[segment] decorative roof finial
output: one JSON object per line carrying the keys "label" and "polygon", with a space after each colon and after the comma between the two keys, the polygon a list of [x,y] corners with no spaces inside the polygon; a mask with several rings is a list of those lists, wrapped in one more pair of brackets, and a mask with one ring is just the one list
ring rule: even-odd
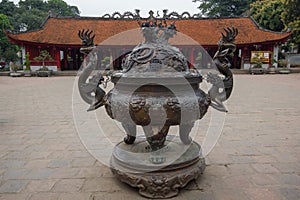
{"label": "decorative roof finial", "polygon": [[149,19],[151,20],[155,19],[154,14],[154,13],[151,9],[149,12],[150,17],[149,15]]}
{"label": "decorative roof finial", "polygon": [[139,9],[135,9],[136,16],[139,18],[140,18],[140,10]]}

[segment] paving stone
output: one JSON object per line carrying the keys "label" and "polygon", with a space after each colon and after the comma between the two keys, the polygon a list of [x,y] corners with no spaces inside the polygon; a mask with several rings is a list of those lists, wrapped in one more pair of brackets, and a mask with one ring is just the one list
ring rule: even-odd
{"label": "paving stone", "polygon": [[50,168],[37,168],[39,169],[34,169],[29,173],[24,176],[25,179],[46,179],[50,177],[54,172],[54,170]]}
{"label": "paving stone", "polygon": [[58,180],[33,180],[27,185],[26,190],[26,191],[31,192],[48,192],[52,189],[54,185],[57,181]]}
{"label": "paving stone", "polygon": [[298,173],[299,175],[300,171],[300,164],[292,163],[275,163],[272,165],[282,173]]}
{"label": "paving stone", "polygon": [[80,169],[76,168],[57,168],[59,169],[55,169],[52,174],[49,178],[58,179],[63,179],[74,178],[78,178],[75,176],[79,173]]}
{"label": "paving stone", "polygon": [[242,189],[245,188],[249,188],[251,185],[251,177],[248,175],[238,175],[236,176],[229,176],[224,178],[225,186],[229,188],[237,188],[237,187]]}
{"label": "paving stone", "polygon": [[42,192],[44,193],[37,193],[33,194],[30,198],[30,200],[43,200],[41,199],[50,200],[57,200],[59,198],[60,194],[58,193],[46,193]]}
{"label": "paving stone", "polygon": [[[82,188],[82,191],[85,192],[113,192],[117,190],[120,191],[120,187],[119,189],[115,184],[116,184],[116,180],[115,180],[111,178],[93,178],[91,179],[87,179],[84,184]],[[119,184],[119,186],[124,186],[120,184]]]}
{"label": "paving stone", "polygon": [[254,156],[248,155],[231,155],[232,163],[246,164],[255,163],[255,161]]}
{"label": "paving stone", "polygon": [[20,179],[24,178],[25,175],[29,173],[30,173],[31,170],[27,169],[10,169],[6,171],[3,175],[3,180],[16,179]]}
{"label": "paving stone", "polygon": [[284,196],[285,199],[289,200],[293,200],[300,199],[300,189],[298,188],[299,189],[289,188],[284,188],[280,189],[282,196]]}
{"label": "paving stone", "polygon": [[90,167],[80,167],[80,172],[75,176],[78,178],[91,178],[106,177],[113,178],[113,174],[112,173],[108,167],[98,166],[94,166]]}
{"label": "paving stone", "polygon": [[246,197],[247,197],[251,200],[261,200],[265,199],[270,200],[279,200],[283,199],[283,196],[282,196],[275,191],[269,189],[253,188],[254,189],[250,188],[252,189],[246,189],[245,191]]}
{"label": "paving stone", "polygon": [[0,200],[29,200],[31,195],[32,194],[0,194]]}
{"label": "paving stone", "polygon": [[9,181],[5,181],[0,187],[0,194],[3,193],[16,193],[20,192],[25,188],[29,181],[27,180],[7,180]]}
{"label": "paving stone", "polygon": [[236,175],[246,175],[253,174],[255,172],[252,166],[250,165],[252,164],[240,164],[232,163],[234,164],[230,164],[226,166],[226,167],[228,171],[228,173]]}
{"label": "paving stone", "polygon": [[259,173],[279,173],[279,171],[273,166],[271,165],[273,164],[252,164],[252,167]]}
{"label": "paving stone", "polygon": [[61,179],[63,180],[59,180],[55,185],[53,189],[54,192],[75,192],[79,191],[82,187],[85,180],[83,179]]}
{"label": "paving stone", "polygon": [[181,191],[179,195],[173,199],[180,200],[200,200],[198,199],[205,200],[214,200],[215,198],[213,192],[209,192],[196,190],[189,191],[191,190],[186,191],[185,190]]}
{"label": "paving stone", "polygon": [[66,167],[70,164],[71,161],[69,160],[51,160],[48,165],[49,168],[53,168]]}
{"label": "paving stone", "polygon": [[17,168],[15,169],[23,167],[25,165],[26,161],[22,160],[15,160],[7,159],[9,160],[3,159],[5,160],[0,160],[0,169],[4,169],[8,168],[12,169],[13,168]]}
{"label": "paving stone", "polygon": [[96,162],[97,161],[93,158],[92,157],[88,158],[79,158],[73,159],[71,163],[72,167],[86,167],[93,166]]}
{"label": "paving stone", "polygon": [[266,174],[257,174],[253,173],[255,174],[251,176],[251,179],[252,183],[259,187],[263,186],[267,187],[268,186],[278,186],[279,184],[279,183],[272,175]]}
{"label": "paving stone", "polygon": [[50,160],[43,159],[41,160],[30,160],[25,164],[24,168],[33,169],[38,169],[47,168],[49,164]]}
{"label": "paving stone", "polygon": [[[145,198],[140,196],[136,190],[132,190],[132,188],[129,188],[126,192],[122,192],[118,191],[110,192],[93,193],[92,200],[117,200],[115,199],[122,200],[126,200],[130,199],[139,200],[145,200]],[[176,199],[175,197],[174,199]]]}
{"label": "paving stone", "polygon": [[59,196],[58,200],[93,200],[92,197],[93,197],[92,193],[77,193],[71,192],[73,193],[64,193]]}
{"label": "paving stone", "polygon": [[282,185],[287,185],[294,186],[298,187],[299,190],[300,182],[300,175],[298,174],[277,174],[277,175],[273,177]]}
{"label": "paving stone", "polygon": [[231,189],[221,189],[223,188],[216,190],[213,191],[213,199],[219,199],[226,200],[224,199],[233,200],[241,200],[241,199],[245,200],[249,200],[241,190]]}

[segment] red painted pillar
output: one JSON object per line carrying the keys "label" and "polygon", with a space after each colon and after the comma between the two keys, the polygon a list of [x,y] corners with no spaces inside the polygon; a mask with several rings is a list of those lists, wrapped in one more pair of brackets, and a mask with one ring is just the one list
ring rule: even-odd
{"label": "red painted pillar", "polygon": [[60,50],[58,49],[56,49],[56,56],[57,70],[60,71],[61,69],[60,53]]}
{"label": "red painted pillar", "polygon": [[190,67],[194,66],[195,61],[194,54],[195,48],[191,48],[190,52],[189,61],[191,65]]}

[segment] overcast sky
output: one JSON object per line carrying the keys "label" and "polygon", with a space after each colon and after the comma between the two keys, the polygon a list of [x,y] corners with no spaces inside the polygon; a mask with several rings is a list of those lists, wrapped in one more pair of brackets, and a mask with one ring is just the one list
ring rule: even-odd
{"label": "overcast sky", "polygon": [[[193,14],[199,13],[199,10],[197,8],[198,4],[192,2],[192,0],[63,0],[70,5],[73,5],[78,7],[81,13],[81,16],[102,16],[107,13],[110,14],[117,11],[124,13],[125,11],[129,11],[134,12],[134,9],[140,9],[142,17],[148,17],[148,12],[151,10],[155,11],[160,11],[160,15],[162,15],[162,9],[168,9],[170,13],[172,11],[176,11],[180,13],[187,11]],[[17,4],[20,0],[12,0]]]}

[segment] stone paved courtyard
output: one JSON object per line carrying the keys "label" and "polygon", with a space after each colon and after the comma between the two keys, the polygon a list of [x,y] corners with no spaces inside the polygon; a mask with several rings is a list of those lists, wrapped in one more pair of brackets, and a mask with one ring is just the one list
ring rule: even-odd
{"label": "stone paved courtyard", "polygon": [[[72,93],[75,77],[25,78],[0,77],[0,200],[50,200],[55,199],[68,200],[145,199],[138,195],[137,191],[117,181],[106,166],[95,160],[86,150],[79,139],[73,120],[72,107]],[[174,200],[205,200],[209,199],[232,200],[272,200],[283,199],[300,200],[300,74],[288,75],[236,75],[233,94],[227,104],[229,112],[226,117],[223,133],[213,151],[207,156],[206,160],[208,165],[202,177],[188,185]]]}

